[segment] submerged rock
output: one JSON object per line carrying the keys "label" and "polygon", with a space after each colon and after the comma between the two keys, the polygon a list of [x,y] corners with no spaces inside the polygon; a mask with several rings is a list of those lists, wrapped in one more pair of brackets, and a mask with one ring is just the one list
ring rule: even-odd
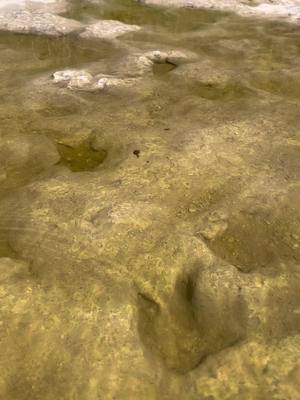
{"label": "submerged rock", "polygon": [[23,10],[19,10],[9,11],[5,10],[0,13],[0,31],[12,32],[15,33],[44,35],[57,37],[75,32],[82,28],[82,24],[79,22],[46,12]]}
{"label": "submerged rock", "polygon": [[[58,71],[52,74],[53,82],[69,89],[77,90],[92,91],[102,90],[106,88],[113,87],[130,86],[136,84],[144,76],[153,72],[153,68],[155,64],[171,64],[175,66],[194,61],[195,55],[192,53],[173,50],[165,51],[155,50],[144,53],[134,53],[121,60],[118,64],[114,66],[114,74],[92,73],[86,70],[79,70],[73,69]],[[92,69],[96,69],[94,65]]]}
{"label": "submerged rock", "polygon": [[80,35],[80,37],[89,39],[93,38],[100,39],[113,39],[123,35],[127,33],[137,31],[141,29],[139,26],[126,24],[119,21],[113,20],[102,20],[87,26],[84,30]]}
{"label": "submerged rock", "polygon": [[94,78],[88,71],[84,70],[64,70],[55,72],[52,77],[55,84],[62,84],[70,89],[85,90],[93,90],[97,89],[96,83]]}
{"label": "submerged rock", "polygon": [[0,159],[1,171],[2,173],[0,177],[1,185],[1,189],[13,187],[27,182],[31,177],[40,173],[58,162],[60,158],[55,146],[48,138],[40,135],[29,134],[25,135],[17,134],[11,134],[7,135],[0,135]]}
{"label": "submerged rock", "polygon": [[100,90],[103,89],[107,88],[112,87],[129,86],[135,84],[137,81],[137,79],[131,78],[118,78],[113,76],[105,75],[101,75],[101,74],[97,76],[98,81],[97,82],[97,86]]}
{"label": "submerged rock", "polygon": [[227,214],[221,211],[216,211],[208,215],[203,216],[200,226],[199,234],[203,236],[205,239],[209,240],[213,240],[217,237],[221,235],[225,232],[228,226],[228,222],[227,221],[228,217]]}
{"label": "submerged rock", "polygon": [[99,90],[103,90],[109,87],[127,86],[135,83],[137,79],[130,78],[126,78],[118,77],[110,75],[100,74],[94,76],[86,70],[64,70],[62,71],[58,71],[53,74],[53,80],[55,84],[59,84],[69,89],[74,90],[79,90],[91,92]]}
{"label": "submerged rock", "polygon": [[196,54],[191,52],[186,51],[174,50],[163,51],[157,50],[153,50],[155,51],[150,51],[143,55],[146,57],[154,63],[170,63],[176,65],[176,66],[182,64],[189,62],[195,61],[198,58]]}
{"label": "submerged rock", "polygon": [[227,86],[229,82],[233,79],[233,75],[232,71],[228,71],[224,69],[219,68],[217,64],[212,62],[209,60],[205,60],[197,62],[190,64],[182,65],[178,68],[172,71],[172,75],[178,79],[179,78],[185,82],[189,83],[193,82],[193,84],[197,83],[209,86],[210,87],[218,87],[223,88]]}

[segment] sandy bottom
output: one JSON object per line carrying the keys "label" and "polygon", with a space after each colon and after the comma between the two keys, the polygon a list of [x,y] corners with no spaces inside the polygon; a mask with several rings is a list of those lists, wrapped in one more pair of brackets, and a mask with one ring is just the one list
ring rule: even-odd
{"label": "sandy bottom", "polygon": [[[240,18],[227,14],[190,10],[161,10],[126,1],[113,1],[101,6],[75,2],[68,16],[86,21],[93,17],[115,19],[143,26],[142,31],[126,34],[118,44],[70,37],[55,39],[1,33],[0,38],[0,397],[6,400],[130,400],[249,400],[300,400],[300,355],[299,182],[300,32],[295,26]],[[179,49],[197,54],[195,61],[180,65],[155,65],[152,72],[131,87],[92,93],[78,92],[58,87],[37,84],[40,78],[65,68],[98,68],[111,75],[131,51],[143,52],[157,49]]]}

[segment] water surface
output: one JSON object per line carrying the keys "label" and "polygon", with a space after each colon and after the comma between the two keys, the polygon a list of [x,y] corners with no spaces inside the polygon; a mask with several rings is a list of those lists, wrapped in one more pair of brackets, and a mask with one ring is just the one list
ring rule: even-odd
{"label": "water surface", "polygon": [[[235,367],[245,382],[251,382],[245,366],[254,355],[235,343],[257,343],[258,338],[266,342],[251,369],[260,368],[263,359],[285,349],[293,349],[293,343],[272,348],[274,338],[287,341],[300,330],[299,311],[299,190],[300,31],[297,26],[242,18],[226,13],[186,9],[180,10],[149,7],[130,0],[114,0],[98,5],[76,0],[67,16],[86,22],[99,18],[114,19],[142,26],[141,31],[128,34],[114,42],[79,39],[73,36],[55,39],[28,35],[0,34],[0,161],[1,228],[0,233],[0,256],[28,263],[27,271],[15,266],[5,282],[7,313],[3,316],[4,326],[10,326],[10,335],[4,335],[3,369],[7,383],[5,399],[112,399],[198,399],[200,392],[217,399],[231,398],[241,386],[238,375],[232,378],[232,386],[213,381],[204,361],[211,354],[212,370],[216,372],[222,363],[217,353],[225,348],[228,366],[224,373],[229,381]],[[184,65],[158,64],[133,87],[92,93],[63,90],[51,84],[51,76],[55,71],[69,68],[92,69],[98,73],[114,73],[130,53],[176,49],[196,53],[196,62]],[[231,326],[218,337],[223,311],[216,315],[207,295],[203,309],[209,313],[200,329],[195,321],[194,300],[199,278],[194,268],[204,268],[212,256],[215,268],[233,266],[242,277],[232,278],[224,273],[224,297],[212,296],[222,303]],[[239,309],[230,299],[235,290],[246,291]],[[244,331],[244,317],[251,309],[258,319]],[[261,398],[261,392],[246,384],[245,398]],[[213,337],[217,336],[203,357],[202,337]],[[267,282],[254,296],[251,291],[261,281]],[[242,360],[237,368],[230,349]],[[292,284],[285,289],[286,276],[292,277]],[[293,366],[292,351],[285,358]],[[202,281],[204,294],[210,291]]]}

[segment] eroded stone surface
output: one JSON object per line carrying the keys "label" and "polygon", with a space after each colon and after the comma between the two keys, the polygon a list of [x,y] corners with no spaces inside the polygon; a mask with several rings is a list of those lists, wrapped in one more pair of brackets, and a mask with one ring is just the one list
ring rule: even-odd
{"label": "eroded stone surface", "polygon": [[92,75],[88,71],[82,70],[64,70],[62,71],[58,71],[53,74],[52,78],[54,83],[64,85],[71,89],[76,88],[74,89],[82,90],[86,89],[87,90],[96,90],[97,86]]}
{"label": "eroded stone surface", "polygon": [[99,91],[104,90],[108,88],[130,86],[136,83],[137,79],[102,74],[98,74],[94,76],[87,71],[83,70],[66,70],[64,71],[58,71],[53,74],[53,82],[69,89],[74,90],[79,90],[90,92]]}
{"label": "eroded stone surface", "polygon": [[87,26],[79,36],[83,38],[108,39],[114,39],[125,34],[130,32],[134,32],[140,30],[140,26],[125,24],[119,21],[111,20],[103,20],[94,23]]}
{"label": "eroded stone surface", "polygon": [[[114,75],[100,73],[96,73],[97,69],[97,65],[93,65],[93,74],[86,70],[69,70],[57,71],[52,75],[52,79],[55,84],[75,90],[82,90],[91,92],[116,87],[129,87],[142,82],[142,79],[148,75],[153,73],[153,68],[155,64],[170,64],[174,66],[182,65],[193,62],[196,56],[193,52],[184,52],[173,50],[166,51],[154,50],[143,53],[135,53],[127,55],[125,58],[120,60],[114,67]],[[48,79],[44,79],[44,84],[47,84]]]}
{"label": "eroded stone surface", "polygon": [[59,36],[78,31],[83,26],[80,22],[62,17],[54,14],[37,11],[21,10],[16,10],[12,11],[2,11],[0,14],[0,31],[3,31],[27,34],[36,34],[54,36]]}

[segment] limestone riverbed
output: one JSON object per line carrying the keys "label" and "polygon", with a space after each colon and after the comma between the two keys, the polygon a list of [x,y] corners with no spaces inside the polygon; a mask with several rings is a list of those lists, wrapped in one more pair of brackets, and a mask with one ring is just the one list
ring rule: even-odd
{"label": "limestone riverbed", "polygon": [[131,0],[17,1],[0,2],[0,400],[300,400],[300,222],[299,199],[300,61],[300,28],[297,2],[276,2],[291,14],[248,12],[246,7],[261,7],[260,2],[230,2],[231,7],[216,6],[216,2],[138,1]]}

